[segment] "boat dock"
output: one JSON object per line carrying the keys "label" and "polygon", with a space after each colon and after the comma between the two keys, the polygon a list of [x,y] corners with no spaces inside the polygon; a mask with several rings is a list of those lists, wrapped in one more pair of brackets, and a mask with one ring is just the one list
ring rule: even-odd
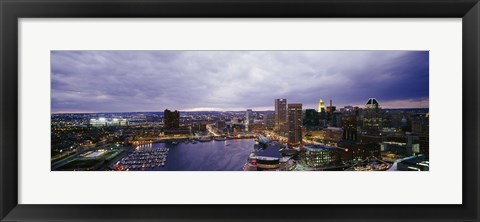
{"label": "boat dock", "polygon": [[116,164],[116,168],[122,170],[139,170],[151,168],[163,167],[167,160],[169,148],[165,148],[151,149],[144,149],[146,150],[137,149],[130,153],[127,156],[123,158]]}

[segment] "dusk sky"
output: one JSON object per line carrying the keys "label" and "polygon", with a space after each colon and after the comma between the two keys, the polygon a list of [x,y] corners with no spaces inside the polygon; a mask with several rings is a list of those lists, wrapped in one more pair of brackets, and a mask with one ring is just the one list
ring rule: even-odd
{"label": "dusk sky", "polygon": [[429,51],[51,51],[51,103],[52,113],[162,111],[166,109],[188,111],[216,110],[220,111],[253,109],[258,111],[265,110],[274,110],[274,98],[286,98],[289,103],[302,103],[304,108],[316,108],[320,98],[324,99],[327,105],[330,98],[338,109],[348,104],[363,107],[368,98],[375,97],[383,108],[428,108],[429,88]]}

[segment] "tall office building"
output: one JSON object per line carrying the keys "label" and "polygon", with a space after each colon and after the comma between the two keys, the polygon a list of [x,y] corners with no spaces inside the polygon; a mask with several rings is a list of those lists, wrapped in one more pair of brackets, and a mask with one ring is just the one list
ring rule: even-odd
{"label": "tall office building", "polygon": [[[333,116],[333,112],[336,111],[336,106],[333,106],[333,100],[330,100],[330,104],[326,109],[326,118],[330,123],[331,121]],[[330,125],[332,125],[331,122]]]}
{"label": "tall office building", "polygon": [[267,114],[263,116],[263,120],[265,128],[270,130],[275,128],[275,115]]}
{"label": "tall office building", "polygon": [[428,118],[426,114],[422,114],[418,113],[410,116],[411,122],[411,132],[417,134],[428,133]]}
{"label": "tall office building", "polygon": [[319,127],[319,118],[320,114],[314,109],[306,109],[305,112],[305,117],[303,123],[305,127],[307,130],[311,130],[318,129]]}
{"label": "tall office building", "polygon": [[[318,110],[319,115],[318,115],[320,120],[325,120],[326,118],[326,110],[324,101],[321,97],[319,102],[317,112]],[[326,122],[324,121],[319,121],[322,122]],[[320,125],[322,125],[321,123]],[[325,125],[324,123],[323,125]]]}
{"label": "tall office building", "polygon": [[302,104],[288,104],[288,142],[291,144],[298,144],[302,142]]}
{"label": "tall office building", "polygon": [[254,117],[252,109],[247,109],[245,115],[245,123],[248,124],[253,124],[254,122]]}
{"label": "tall office building", "polygon": [[363,131],[366,131],[367,134],[375,135],[379,134],[379,132],[383,125],[383,121],[381,113],[381,108],[378,102],[375,98],[369,98],[365,105],[363,123]]}
{"label": "tall office building", "polygon": [[378,101],[374,98],[369,98],[367,102],[366,103],[365,108],[370,109],[379,109],[379,105]]}
{"label": "tall office building", "polygon": [[332,115],[332,120],[331,125],[334,127],[341,127],[342,117],[342,113],[339,111],[334,111]]}
{"label": "tall office building", "polygon": [[167,109],[164,112],[164,128],[167,129],[178,129],[179,127],[180,119],[180,115],[179,111],[176,110],[174,111],[173,112]]}
{"label": "tall office building", "polygon": [[342,118],[343,138],[345,140],[353,141],[357,141],[357,116],[353,115],[347,115]]}
{"label": "tall office building", "polygon": [[323,99],[321,97],[319,102],[317,111],[320,113],[321,112],[325,112],[325,104]]}
{"label": "tall office building", "polygon": [[286,132],[287,130],[287,123],[286,125],[287,119],[287,100],[285,99],[275,99],[275,129],[278,131],[282,132]]}

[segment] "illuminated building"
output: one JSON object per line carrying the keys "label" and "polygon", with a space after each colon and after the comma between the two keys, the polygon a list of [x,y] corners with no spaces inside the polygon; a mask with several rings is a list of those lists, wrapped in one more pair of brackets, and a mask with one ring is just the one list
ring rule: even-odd
{"label": "illuminated building", "polygon": [[288,104],[288,143],[293,144],[298,144],[302,142],[302,104]]}
{"label": "illuminated building", "polygon": [[341,112],[346,115],[356,115],[356,114],[358,111],[358,107],[349,106],[345,106],[342,110],[341,108]]}
{"label": "illuminated building", "polygon": [[164,128],[167,129],[178,129],[179,127],[180,118],[180,114],[178,110],[173,111],[173,112],[167,109],[164,112]]}
{"label": "illuminated building", "polygon": [[406,134],[407,144],[407,155],[417,154],[421,152],[420,150],[419,137],[418,135],[407,132]]}
{"label": "illuminated building", "polygon": [[317,142],[322,142],[320,143],[336,146],[336,144],[342,140],[343,132],[342,128],[330,127],[324,129],[312,131],[309,132],[310,136],[310,139],[312,139]]}
{"label": "illuminated building", "polygon": [[[397,154],[399,155],[408,156],[412,155],[412,149],[407,146],[407,143],[393,142],[382,142],[380,145],[381,151],[387,151],[391,153]],[[418,143],[417,146],[418,148]]]}
{"label": "illuminated building", "polygon": [[101,117],[97,119],[90,119],[89,124],[94,127],[113,126],[128,126],[128,122],[126,119],[120,118],[110,118],[108,119],[104,117]]}
{"label": "illuminated building", "polygon": [[232,132],[241,132],[245,131],[245,125],[240,123],[235,123],[231,124],[231,126]]}
{"label": "illuminated building", "polygon": [[277,146],[268,145],[267,148],[257,153],[256,154],[256,160],[257,170],[263,171],[266,170],[275,170],[279,168],[280,166],[280,160],[282,157]]}
{"label": "illuminated building", "polygon": [[107,126],[107,122],[106,118],[102,117],[101,117],[97,119],[90,119],[90,125],[96,127]]}
{"label": "illuminated building", "polygon": [[282,132],[286,132],[287,130],[287,123],[286,125],[287,119],[287,100],[285,99],[275,99],[275,120],[276,130]]}
{"label": "illuminated building", "polygon": [[319,120],[319,125],[320,127],[324,127],[328,124],[325,123],[327,122],[322,120],[326,120],[326,111],[325,104],[322,98],[320,98],[320,99],[317,110],[319,115],[318,114]]}
{"label": "illuminated building", "polygon": [[317,111],[320,113],[321,112],[325,112],[325,106],[324,102],[322,98],[321,97],[319,102]]}
{"label": "illuminated building", "polygon": [[125,119],[121,118],[117,119],[119,118],[113,118],[110,124],[116,126],[126,126],[128,125],[128,121]]}
{"label": "illuminated building", "polygon": [[264,149],[260,149],[253,152],[249,155],[247,164],[245,164],[244,169],[246,171],[270,171],[287,170],[286,166],[288,163],[290,158],[284,158],[280,152],[281,144],[277,142],[270,142],[265,138],[259,138],[259,140],[263,145],[261,146],[266,148]]}
{"label": "illuminated building", "polygon": [[303,162],[306,166],[314,168],[319,168],[331,166],[340,165],[341,163],[341,153],[345,149],[335,147],[331,147],[322,145],[312,145],[303,147],[305,152]]}
{"label": "illuminated building", "polygon": [[196,122],[192,124],[192,130],[195,131],[200,131],[202,132],[207,131],[207,123],[205,122]]}
{"label": "illuminated building", "polygon": [[260,132],[264,130],[265,130],[265,126],[263,124],[259,123],[255,123],[247,125],[248,127],[248,131],[251,132]]}
{"label": "illuminated building", "polygon": [[379,144],[380,143],[372,142],[358,142],[343,140],[345,141],[341,141],[338,145],[341,147],[346,149],[350,153],[351,157],[352,158],[356,160],[364,160],[373,156],[379,158],[381,155],[381,148]]}
{"label": "illuminated building", "polygon": [[378,101],[374,98],[369,98],[366,103],[365,108],[370,109],[379,109],[380,106],[379,105]]}
{"label": "illuminated building", "polygon": [[263,120],[264,122],[265,128],[270,130],[275,128],[275,115],[271,115],[267,114],[263,116]]}
{"label": "illuminated building", "polygon": [[147,120],[146,116],[144,115],[146,114],[134,114],[136,115],[132,115],[129,119],[129,123],[130,125],[134,124],[132,125],[137,125],[144,124]]}
{"label": "illuminated building", "polygon": [[380,106],[378,102],[375,98],[369,98],[365,105],[364,115],[363,122],[363,128],[362,130],[369,134],[375,135],[379,134],[379,132],[383,125],[383,120],[381,117],[381,110]]}

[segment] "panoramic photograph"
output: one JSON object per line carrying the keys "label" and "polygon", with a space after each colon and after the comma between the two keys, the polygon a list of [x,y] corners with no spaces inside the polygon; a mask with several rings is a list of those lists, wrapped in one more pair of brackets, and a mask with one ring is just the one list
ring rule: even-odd
{"label": "panoramic photograph", "polygon": [[171,51],[157,50],[135,51],[109,50],[51,50],[51,171],[429,171],[429,51]]}

